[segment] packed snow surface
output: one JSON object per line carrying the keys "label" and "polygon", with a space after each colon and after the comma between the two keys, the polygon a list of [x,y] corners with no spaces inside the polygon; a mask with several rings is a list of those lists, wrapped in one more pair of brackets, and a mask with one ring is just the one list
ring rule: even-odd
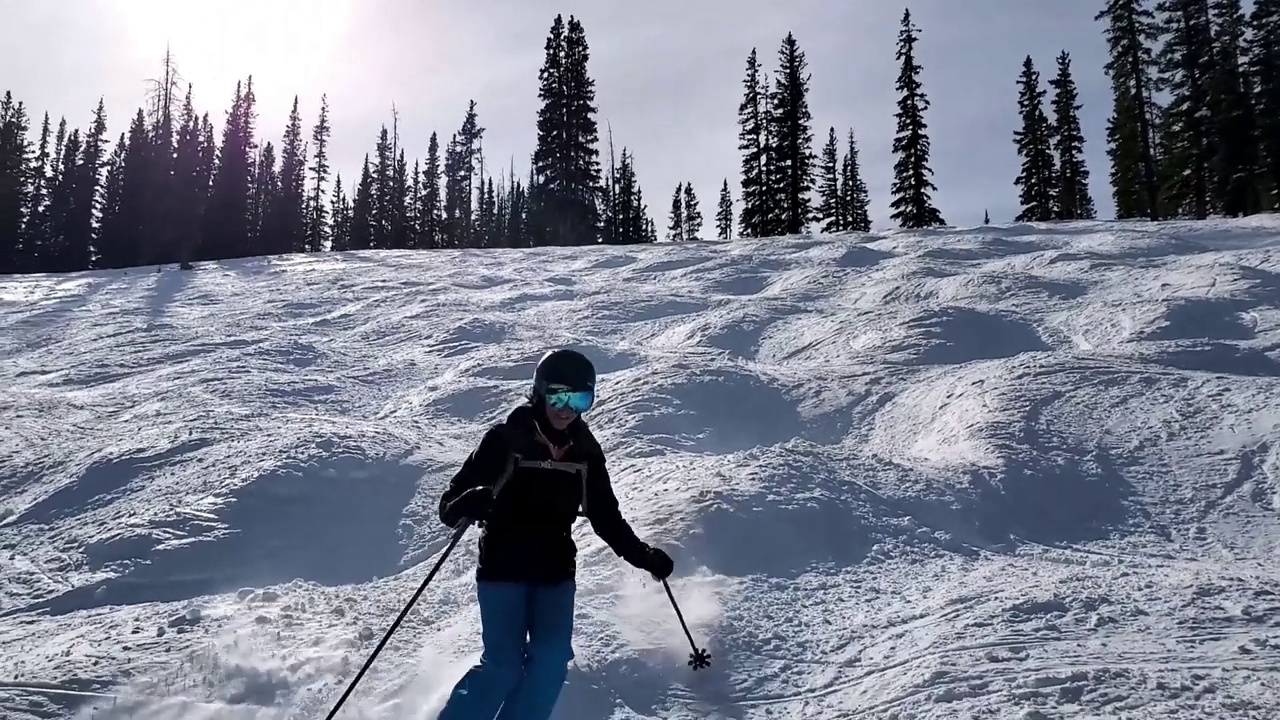
{"label": "packed snow surface", "polygon": [[[322,719],[450,539],[434,514],[441,489],[485,428],[518,402],[542,350],[561,343],[587,351],[602,371],[600,403],[588,416],[606,448],[623,510],[643,538],[670,549],[678,564],[671,588],[713,667],[693,672],[689,647],[661,585],[621,561],[582,523],[575,657],[556,719],[1088,718],[1274,718],[1280,715],[1280,217],[1150,225],[1096,222],[630,247],[322,254],[202,264],[190,273],[170,268],[0,279],[0,713],[4,718]],[[479,650],[472,530],[346,704],[346,718],[428,720]]]}

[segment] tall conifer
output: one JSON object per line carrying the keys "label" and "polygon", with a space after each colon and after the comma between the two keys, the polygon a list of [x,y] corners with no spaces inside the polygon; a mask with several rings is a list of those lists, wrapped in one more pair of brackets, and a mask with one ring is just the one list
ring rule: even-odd
{"label": "tall conifer", "polygon": [[1019,190],[1020,211],[1015,220],[1020,222],[1031,221],[1047,221],[1055,218],[1058,174],[1052,151],[1052,141],[1050,125],[1043,108],[1045,92],[1041,86],[1039,73],[1035,68],[1032,58],[1028,55],[1024,60],[1019,81],[1018,106],[1021,118],[1021,128],[1013,133],[1017,151],[1022,160],[1020,172],[1014,181]]}
{"label": "tall conifer", "polygon": [[922,69],[916,60],[915,50],[919,29],[912,23],[909,9],[903,13],[896,55],[902,67],[895,86],[900,95],[896,114],[897,130],[892,149],[897,158],[894,167],[894,177],[891,187],[891,218],[905,228],[921,228],[942,225],[946,222],[932,203],[932,193],[937,189],[931,177],[933,172],[929,164],[931,146],[924,114],[930,104],[919,77]]}

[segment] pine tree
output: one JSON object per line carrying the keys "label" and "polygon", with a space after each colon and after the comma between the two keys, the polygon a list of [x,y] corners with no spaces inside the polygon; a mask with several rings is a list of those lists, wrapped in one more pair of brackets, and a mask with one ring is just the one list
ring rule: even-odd
{"label": "pine tree", "polygon": [[683,204],[684,194],[683,183],[679,183],[673,193],[666,238],[668,242],[682,242],[686,239],[685,216]]}
{"label": "pine tree", "polygon": [[1254,92],[1253,99],[1258,127],[1259,165],[1262,171],[1261,185],[1270,197],[1264,200],[1263,207],[1273,210],[1280,209],[1280,0],[1255,0],[1249,19],[1249,33],[1246,43],[1249,73]]}
{"label": "pine tree", "polygon": [[[500,170],[496,187],[495,204],[495,230],[498,247],[511,247],[510,224],[510,205],[512,197],[511,190],[508,186],[507,170]],[[514,177],[510,180],[514,183]]]}
{"label": "pine tree", "polygon": [[189,84],[178,123],[178,132],[173,161],[173,182],[172,195],[175,205],[174,221],[177,246],[174,250],[175,259],[184,267],[189,268],[199,242],[206,207],[208,202],[212,164],[209,159],[214,148],[205,146],[206,138],[201,118],[196,115],[192,95],[192,88]]}
{"label": "pine tree", "polygon": [[276,151],[273,143],[268,141],[263,146],[259,154],[253,179],[253,193],[250,207],[251,227],[250,238],[251,248],[246,255],[254,256],[283,253],[289,251],[275,243],[275,229],[278,225],[280,182]]}
{"label": "pine tree", "polygon": [[56,179],[50,192],[50,242],[41,257],[41,262],[37,267],[37,272],[54,273],[70,272],[81,268],[75,267],[73,259],[75,252],[69,241],[73,236],[75,222],[78,178],[77,163],[83,147],[83,139],[79,128],[74,128],[67,136],[57,163]]}
{"label": "pine tree", "polygon": [[[514,156],[510,161],[508,171],[510,182],[507,192],[506,208],[503,215],[505,244],[508,247],[530,247],[532,243],[527,223],[528,203],[527,190],[521,181],[516,178],[514,166]],[[620,194],[625,185],[626,151],[624,147],[622,165],[619,171]]]}
{"label": "pine tree", "polygon": [[66,117],[60,117],[52,148],[47,154],[47,174],[44,180],[44,204],[35,220],[31,218],[30,194],[27,205],[20,211],[27,217],[23,224],[34,223],[39,229],[39,236],[24,236],[19,239],[22,255],[18,263],[25,272],[42,272],[54,261],[60,236],[58,224],[65,213],[65,196],[58,196],[57,191],[62,184],[61,176],[68,133]]}
{"label": "pine tree", "polygon": [[436,132],[432,132],[429,140],[426,162],[423,170],[422,211],[422,225],[421,229],[423,246],[429,248],[439,248],[444,247],[443,231],[445,226],[443,214],[441,182],[442,171],[438,137]]}
{"label": "pine tree", "polygon": [[1058,175],[1052,152],[1051,129],[1043,108],[1045,92],[1041,86],[1039,73],[1035,68],[1032,58],[1029,54],[1024,60],[1019,81],[1018,105],[1021,118],[1021,128],[1013,133],[1018,155],[1023,158],[1020,172],[1014,183],[1020,189],[1019,198],[1022,208],[1015,220],[1019,222],[1052,220],[1055,216]]}
{"label": "pine tree", "polygon": [[719,197],[716,216],[717,236],[719,240],[727,241],[732,239],[733,225],[733,202],[726,177],[723,182]]}
{"label": "pine tree", "polygon": [[49,163],[49,168],[48,187],[51,188],[59,181],[60,161],[63,156],[63,152],[68,132],[68,128],[65,116],[61,117],[59,123],[55,136],[54,146]]}
{"label": "pine tree", "polygon": [[351,240],[352,206],[345,195],[340,171],[335,174],[335,178],[331,194],[331,241],[330,250],[336,252],[351,250]]}
{"label": "pine tree", "polygon": [[[207,226],[208,208],[212,201],[212,186],[218,164],[218,149],[215,130],[208,114],[206,112],[201,119],[200,155],[196,175],[196,186],[200,188],[200,206],[191,221],[200,229],[193,231],[191,241],[192,252],[189,256],[193,259],[199,255],[196,249],[202,246],[204,233]],[[191,267],[190,262],[184,262],[182,266],[187,270]]]}
{"label": "pine tree", "polygon": [[100,208],[103,163],[106,159],[106,140],[107,122],[104,102],[100,99],[91,124],[84,136],[81,154],[75,160],[74,175],[69,187],[73,196],[69,215],[63,238],[63,269],[67,271],[88,270],[93,264],[93,248],[98,212]]}
{"label": "pine tree", "polygon": [[461,153],[458,147],[458,138],[455,132],[446,147],[444,156],[442,177],[443,183],[443,202],[442,247],[462,247],[461,240],[463,232],[462,221]]}
{"label": "pine tree", "polygon": [[933,172],[929,164],[930,145],[924,113],[930,105],[919,78],[922,69],[916,61],[914,48],[918,38],[919,29],[912,24],[910,11],[906,9],[902,18],[896,55],[901,64],[901,70],[895,86],[900,94],[897,113],[897,132],[892,149],[898,158],[894,166],[894,178],[892,185],[891,218],[905,228],[922,228],[946,224],[941,215],[932,203],[931,193],[937,189],[931,178]]}
{"label": "pine tree", "polygon": [[217,155],[218,163],[213,183],[202,246],[196,257],[206,259],[243,257],[250,254],[250,204],[255,157],[254,127],[256,116],[252,77],[245,84],[237,83],[234,100],[222,133],[222,144]]}
{"label": "pine tree", "polygon": [[685,181],[683,191],[683,220],[682,227],[685,241],[702,241],[701,233],[704,219],[699,207],[699,202],[691,183]]}
{"label": "pine tree", "polygon": [[859,150],[853,128],[848,131],[847,142],[847,150],[841,165],[840,193],[845,223],[842,231],[867,232],[871,229],[869,191],[862,176]]}
{"label": "pine tree", "polygon": [[166,49],[160,77],[150,81],[148,116],[150,143],[148,158],[147,205],[145,227],[149,251],[146,258],[148,264],[161,264],[175,260],[177,256],[178,236],[183,208],[174,179],[176,170],[175,113],[179,87],[179,77],[171,51]]}
{"label": "pine tree", "polygon": [[369,156],[365,154],[360,176],[351,206],[350,221],[348,229],[348,250],[367,250],[373,248],[375,235],[374,179]]}
{"label": "pine tree", "polygon": [[460,247],[480,247],[474,207],[475,185],[475,177],[480,144],[485,128],[479,125],[475,101],[471,100],[461,126],[456,136],[454,177],[452,186],[457,194],[455,206],[457,214],[457,230],[456,245]]}
{"label": "pine tree", "polygon": [[387,249],[406,249],[410,247],[410,236],[411,226],[408,207],[409,189],[408,163],[400,143],[398,110],[392,105],[393,122],[391,134],[391,147],[390,151],[391,169],[387,199],[386,217],[388,222]]}
{"label": "pine tree", "polygon": [[[50,154],[51,127],[49,113],[45,111],[43,119],[34,163],[31,167],[30,182],[30,192],[27,206],[23,212],[24,218],[23,225],[18,242],[18,258],[15,270],[24,271],[37,265],[41,250],[49,243],[48,218],[48,197],[50,188],[49,175],[52,158]],[[0,260],[0,268],[5,263]],[[0,256],[5,251],[0,249]],[[0,248],[4,241],[0,240]]]}
{"label": "pine tree", "polygon": [[627,244],[636,244],[657,242],[651,231],[652,222],[649,218],[647,205],[644,201],[643,191],[638,182],[634,164],[634,155],[625,145],[622,152],[621,178],[619,190],[622,199],[620,219],[621,233],[620,239]]}
{"label": "pine tree", "polygon": [[310,171],[314,179],[307,208],[307,250],[314,253],[324,250],[331,237],[327,205],[324,195],[324,189],[329,177],[330,167],[328,157],[328,145],[332,130],[329,120],[327,94],[322,94],[318,120],[312,131],[312,142],[313,162]]}
{"label": "pine tree", "polygon": [[1053,143],[1058,171],[1056,204],[1054,217],[1061,220],[1092,219],[1097,216],[1089,186],[1089,173],[1084,156],[1085,139],[1082,131],[1078,112],[1083,107],[1078,101],[1078,93],[1072,73],[1070,55],[1064,50],[1057,56],[1057,75],[1048,82],[1054,91],[1052,103],[1054,118],[1052,125],[1053,131]]}
{"label": "pine tree", "polygon": [[638,184],[634,167],[634,159],[629,149],[623,146],[612,191],[614,199],[613,206],[615,233],[612,240],[604,240],[616,244],[635,244],[652,242],[657,239],[649,237],[649,227],[648,210],[643,198],[643,193]]}
{"label": "pine tree", "polygon": [[1161,217],[1159,182],[1156,166],[1155,119],[1157,107],[1152,100],[1154,59],[1151,45],[1160,37],[1152,11],[1145,6],[1145,0],[1107,0],[1106,5],[1094,18],[1107,23],[1104,33],[1108,43],[1110,57],[1104,67],[1112,85],[1113,107],[1107,125],[1107,151],[1110,161],[1110,181],[1118,218],[1147,217],[1154,220]]}
{"label": "pine tree", "polygon": [[[158,253],[154,236],[155,231],[153,198],[156,179],[153,160],[154,146],[151,141],[144,111],[139,107],[132,120],[127,135],[121,135],[113,152],[107,191],[110,196],[105,203],[97,240],[97,266],[104,268],[121,268],[138,266],[153,260]],[[50,217],[57,212],[51,199]]]}
{"label": "pine tree", "polygon": [[1211,191],[1221,212],[1229,216],[1240,216],[1260,212],[1262,205],[1257,122],[1249,79],[1245,67],[1246,20],[1241,0],[1212,0],[1210,6],[1215,26],[1213,30],[1213,75],[1210,79],[1210,88],[1215,155],[1210,159]]}
{"label": "pine tree", "polygon": [[96,257],[95,266],[99,268],[123,267],[123,256],[127,247],[125,242],[129,229],[126,223],[125,208],[125,179],[128,168],[126,152],[128,148],[127,136],[123,131],[115,142],[114,148],[106,163],[106,170],[101,218],[95,243]]}
{"label": "pine tree", "polygon": [[819,191],[820,200],[819,211],[819,219],[822,223],[821,232],[828,233],[844,231],[849,225],[846,208],[841,195],[839,152],[838,141],[834,127],[830,127],[827,141],[822,150],[819,173],[820,180]]}
{"label": "pine tree", "polygon": [[1217,209],[1212,192],[1211,163],[1218,152],[1209,109],[1212,105],[1211,83],[1215,75],[1213,39],[1208,0],[1160,0],[1155,4],[1164,34],[1164,42],[1157,55],[1159,70],[1157,89],[1168,91],[1170,98],[1165,110],[1165,133],[1162,137],[1167,151],[1162,160],[1161,176],[1166,179],[1166,205],[1175,214],[1204,218]]}
{"label": "pine tree", "polygon": [[620,233],[618,214],[618,184],[617,169],[611,125],[608,128],[609,168],[605,175],[601,194],[600,217],[600,224],[601,242],[605,244],[618,244]]}
{"label": "pine tree", "polygon": [[500,191],[495,184],[494,179],[491,175],[487,178],[486,195],[485,203],[488,227],[486,242],[489,247],[505,247],[505,237],[502,231],[501,217],[498,207]]}
{"label": "pine tree", "polygon": [[741,211],[739,215],[739,232],[742,237],[761,237],[766,234],[767,198],[767,179],[765,173],[765,99],[761,91],[763,83],[756,50],[754,47],[748,56],[743,99],[738,108],[739,140],[738,149],[742,152],[741,169]]}
{"label": "pine tree", "polygon": [[598,147],[598,126],[595,117],[595,83],[587,71],[590,54],[583,25],[571,15],[568,23],[565,44],[565,69],[564,86],[566,94],[567,147],[571,182],[568,187],[573,203],[571,217],[576,219],[571,244],[592,244],[598,241],[598,196],[602,182]]}
{"label": "pine tree", "polygon": [[277,253],[295,253],[306,252],[308,247],[305,173],[306,155],[302,141],[302,127],[298,97],[295,95],[281,146],[278,193],[269,209],[269,231],[264,241]]}
{"label": "pine tree", "polygon": [[55,159],[57,168],[50,192],[49,212],[50,242],[41,255],[41,262],[35,267],[38,272],[56,273],[70,272],[84,268],[76,263],[79,247],[77,230],[80,175],[78,167],[85,143],[80,128],[74,128],[66,137],[59,157]]}
{"label": "pine tree", "polygon": [[769,73],[763,73],[761,87],[763,130],[761,145],[763,154],[762,169],[762,182],[761,233],[765,236],[777,236],[785,234],[786,220],[787,170],[784,160],[784,151],[779,141],[777,122],[779,111],[775,105],[777,94],[768,90],[771,86]]}
{"label": "pine tree", "polygon": [[539,98],[542,102],[537,121],[537,145],[534,153],[530,186],[530,226],[534,243],[540,245],[580,245],[596,243],[599,236],[598,204],[601,188],[594,83],[588,72],[589,51],[582,25],[571,15],[566,27],[562,16],[557,14],[546,43],[546,56],[540,72]]}
{"label": "pine tree", "polygon": [[[374,152],[374,162],[371,168],[370,207],[371,249],[391,249],[393,245],[391,240],[393,219],[393,174],[394,152],[390,132],[384,123],[380,127],[379,133]],[[457,197],[459,213],[463,202]],[[461,233],[461,224],[457,230]]]}
{"label": "pine tree", "polygon": [[119,238],[124,235],[124,229],[120,227],[124,197],[124,182],[126,142],[126,135],[121,133],[105,165],[106,170],[103,185],[101,216],[95,241],[95,268],[111,267],[117,256],[111,251],[118,250]]}
{"label": "pine tree", "polygon": [[814,185],[816,157],[812,149],[813,135],[811,128],[812,118],[807,97],[810,77],[807,73],[807,61],[793,34],[788,32],[779,50],[779,66],[776,81],[770,97],[771,111],[770,119],[771,145],[775,148],[778,175],[776,185],[779,203],[780,225],[777,229],[777,234],[794,234],[806,231],[810,222],[816,218],[810,195]]}
{"label": "pine tree", "polygon": [[623,146],[620,162],[615,156],[611,129],[609,135],[609,168],[605,176],[601,194],[600,217],[602,243],[615,245],[647,242],[645,221],[647,216],[647,210],[635,174],[632,154]]}
{"label": "pine tree", "polygon": [[476,193],[473,226],[473,235],[471,243],[473,247],[493,247],[490,243],[492,228],[492,214],[491,197],[488,190],[488,181],[484,170],[483,155],[482,151],[477,154],[478,160],[477,164],[479,181],[476,187]]}
{"label": "pine tree", "polygon": [[[398,147],[398,132],[394,145],[395,149],[391,180],[389,216],[390,222],[389,249],[407,249],[411,247],[413,226],[409,214],[409,173],[407,160],[404,150]],[[474,233],[473,242],[480,242],[479,233]]]}
{"label": "pine tree", "polygon": [[22,234],[30,204],[32,189],[32,170],[31,145],[28,137],[30,121],[25,106],[21,101],[15,102],[11,92],[7,91],[0,101],[0,275],[24,270]]}
{"label": "pine tree", "polygon": [[413,249],[424,249],[422,229],[423,225],[422,178],[421,161],[416,159],[409,175],[410,186],[408,198],[406,202],[406,215],[409,226],[409,247]]}
{"label": "pine tree", "polygon": [[[568,161],[567,98],[563,87],[565,71],[565,25],[562,15],[556,14],[544,47],[545,57],[539,73],[539,98],[542,103],[537,115],[537,141],[531,164],[529,184],[531,206],[529,223],[532,243],[536,245],[551,244],[566,244],[564,226],[561,222],[568,207]],[[446,152],[446,178],[448,175],[449,153]]]}

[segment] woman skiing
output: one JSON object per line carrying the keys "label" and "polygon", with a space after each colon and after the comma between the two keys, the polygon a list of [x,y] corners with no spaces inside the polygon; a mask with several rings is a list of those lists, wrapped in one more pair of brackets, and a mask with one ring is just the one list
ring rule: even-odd
{"label": "woman skiing", "polygon": [[546,353],[537,365],[528,401],[511,411],[505,421],[489,429],[455,475],[440,500],[439,516],[451,528],[469,519],[483,524],[476,575],[483,648],[480,660],[458,681],[437,720],[547,720],[555,706],[571,661],[577,549],[570,532],[579,514],[588,518],[593,529],[623,560],[664,580],[674,569],[669,555],[640,541],[620,512],[601,449],[581,417],[594,403],[596,372],[590,360],[577,351],[561,349]]}

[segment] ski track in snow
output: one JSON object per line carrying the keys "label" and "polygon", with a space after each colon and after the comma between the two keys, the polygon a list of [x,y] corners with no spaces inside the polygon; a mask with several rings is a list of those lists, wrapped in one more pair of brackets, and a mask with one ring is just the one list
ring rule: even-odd
{"label": "ski track in snow", "polygon": [[[541,351],[558,343],[586,350],[602,370],[600,405],[588,417],[607,450],[623,510],[642,537],[672,549],[678,568],[671,586],[712,669],[692,672],[687,643],[660,585],[623,563],[582,522],[575,658],[556,719],[1005,718],[1274,718],[1280,709],[1280,573],[1275,566],[1280,505],[1280,217],[1227,221],[1023,225],[639,247],[327,254],[202,264],[193,272],[148,269],[0,279],[0,716],[17,718],[266,720],[323,717],[449,541],[434,512],[441,488],[484,429],[518,401]],[[428,720],[479,650],[472,531],[347,703],[344,718]]]}

